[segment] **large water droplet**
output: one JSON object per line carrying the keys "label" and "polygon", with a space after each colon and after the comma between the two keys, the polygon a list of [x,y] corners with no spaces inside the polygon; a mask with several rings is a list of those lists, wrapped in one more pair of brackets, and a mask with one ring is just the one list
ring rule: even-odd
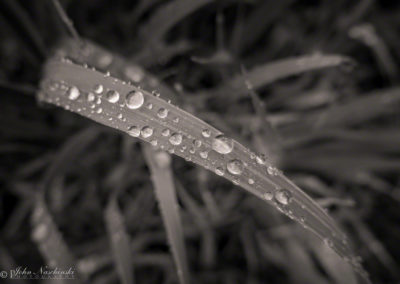
{"label": "large water droplet", "polygon": [[78,99],[79,95],[80,97],[80,92],[78,88],[74,86],[73,86],[69,88],[67,92],[67,95],[70,100],[74,100]]}
{"label": "large water droplet", "polygon": [[217,152],[221,154],[227,154],[233,151],[233,140],[229,138],[224,135],[219,135],[215,137],[212,142],[212,149]]}
{"label": "large water droplet", "polygon": [[158,117],[163,119],[167,117],[168,115],[168,110],[164,108],[160,108],[157,113],[157,115]]}
{"label": "large water droplet", "polygon": [[290,203],[291,202],[292,196],[290,192],[288,190],[284,189],[281,189],[275,192],[275,199],[280,203],[284,205],[286,205]]}
{"label": "large water droplet", "polygon": [[144,126],[141,130],[141,134],[143,138],[147,138],[152,136],[153,134],[153,130],[152,128],[148,126]]}
{"label": "large water droplet", "polygon": [[128,108],[133,109],[137,109],[141,107],[143,105],[144,101],[144,97],[142,92],[138,91],[133,91],[129,93],[128,93],[126,97],[126,104]]}
{"label": "large water droplet", "polygon": [[119,99],[119,93],[117,91],[113,90],[109,90],[106,94],[106,99],[111,103],[116,103]]}
{"label": "large water droplet", "polygon": [[227,168],[230,173],[234,175],[240,175],[243,171],[243,165],[242,161],[238,160],[239,159],[236,159],[229,161],[227,165]]}
{"label": "large water droplet", "polygon": [[173,145],[180,145],[182,142],[182,135],[178,133],[174,133],[174,135],[173,133],[169,139],[169,142]]}

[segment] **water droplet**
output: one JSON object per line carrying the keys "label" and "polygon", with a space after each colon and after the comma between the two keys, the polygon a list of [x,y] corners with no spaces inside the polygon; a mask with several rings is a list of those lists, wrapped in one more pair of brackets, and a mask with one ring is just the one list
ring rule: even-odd
{"label": "water droplet", "polygon": [[268,174],[273,175],[277,175],[277,169],[271,166],[268,166],[267,170]]}
{"label": "water droplet", "polygon": [[288,190],[284,189],[281,189],[275,192],[275,199],[280,203],[284,205],[286,205],[290,203],[291,202],[292,196],[290,192]]}
{"label": "water droplet", "polygon": [[155,159],[157,166],[161,168],[165,168],[169,166],[171,162],[171,156],[165,152],[163,151],[159,151],[155,153]]}
{"label": "water droplet", "polygon": [[243,171],[243,165],[242,161],[238,160],[239,159],[236,159],[229,161],[227,165],[227,168],[230,173],[234,175],[240,175]]}
{"label": "water droplet", "polygon": [[200,154],[201,158],[206,159],[208,156],[208,152],[207,151],[204,151],[200,152]]}
{"label": "water droplet", "polygon": [[101,108],[99,108],[95,111],[99,114],[101,114],[103,111],[103,109]]}
{"label": "water droplet", "polygon": [[160,108],[157,113],[157,115],[158,117],[163,119],[167,117],[168,115],[168,110],[164,108]]}
{"label": "water droplet", "polygon": [[192,146],[189,150],[190,153],[193,154],[196,152],[195,148],[193,147]]}
{"label": "water droplet", "polygon": [[202,133],[203,137],[207,138],[210,137],[211,133],[209,129],[203,129]]}
{"label": "water droplet", "polygon": [[116,103],[119,99],[119,93],[117,91],[113,90],[109,90],[106,94],[106,99],[111,103]]}
{"label": "water droplet", "polygon": [[198,148],[201,147],[202,143],[202,141],[200,140],[194,140],[193,142],[194,146]]}
{"label": "water droplet", "polygon": [[101,98],[97,98],[96,103],[97,104],[101,104]]}
{"label": "water droplet", "polygon": [[103,86],[100,84],[96,84],[93,89],[96,94],[101,94],[103,91]]}
{"label": "water droplet", "polygon": [[224,135],[219,135],[215,137],[212,142],[212,149],[217,152],[221,154],[227,154],[233,151],[233,140],[229,138]]}
{"label": "water droplet", "polygon": [[169,142],[173,145],[180,145],[182,142],[182,135],[178,133],[174,133],[174,135],[173,133],[169,139]]}
{"label": "water droplet", "polygon": [[325,244],[326,245],[331,248],[334,246],[333,243],[334,242],[330,239],[328,238],[326,238],[323,240]]}
{"label": "water droplet", "polygon": [[177,117],[176,116],[173,120],[174,123],[178,123],[179,122],[179,118]]}
{"label": "water droplet", "polygon": [[144,126],[141,130],[141,134],[143,138],[147,138],[152,136],[153,134],[153,130],[152,128],[148,126]]}
{"label": "water droplet", "polygon": [[80,92],[78,88],[74,86],[73,86],[69,88],[67,92],[67,95],[70,100],[74,100],[78,99],[79,95],[80,97]]}
{"label": "water droplet", "polygon": [[249,184],[252,185],[254,184],[254,180],[251,178],[249,178],[248,181]]}
{"label": "water droplet", "polygon": [[223,176],[225,174],[225,170],[221,167],[217,167],[215,170],[215,173],[220,176]]}
{"label": "water droplet", "polygon": [[153,104],[151,103],[149,103],[145,106],[150,110],[153,108]]}
{"label": "water droplet", "polygon": [[162,130],[162,135],[166,137],[170,135],[170,130],[166,128],[167,129]]}
{"label": "water droplet", "polygon": [[117,117],[119,117],[117,118],[121,120],[123,117],[122,113],[119,113]]}
{"label": "water droplet", "polygon": [[157,140],[153,140],[150,142],[152,146],[156,147],[158,143],[158,141]]}
{"label": "water droplet", "polygon": [[263,195],[264,199],[268,200],[272,200],[273,196],[273,193],[268,191],[269,192],[265,192]]}
{"label": "water droplet", "polygon": [[95,95],[93,93],[89,92],[87,95],[87,101],[89,102],[93,102],[95,99]]}
{"label": "water droplet", "polygon": [[256,156],[256,162],[261,165],[264,165],[266,161],[266,156],[264,155],[258,155],[260,156]]}
{"label": "water droplet", "polygon": [[126,104],[128,108],[133,109],[137,109],[141,107],[143,105],[144,101],[144,97],[142,92],[138,91],[132,91],[126,95]]}

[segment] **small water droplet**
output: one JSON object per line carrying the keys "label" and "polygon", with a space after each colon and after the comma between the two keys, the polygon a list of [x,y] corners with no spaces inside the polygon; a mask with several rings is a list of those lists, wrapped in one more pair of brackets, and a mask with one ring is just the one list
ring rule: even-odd
{"label": "small water droplet", "polygon": [[67,92],[67,95],[70,100],[74,100],[78,99],[79,95],[80,97],[80,92],[78,88],[74,86],[73,86],[69,88]]}
{"label": "small water droplet", "polygon": [[142,92],[138,91],[132,91],[128,93],[126,97],[126,104],[128,108],[133,109],[137,109],[141,107],[143,105],[144,101],[144,97]]}
{"label": "small water droplet", "polygon": [[148,126],[144,126],[141,130],[141,134],[143,138],[147,138],[152,136],[153,134],[153,130],[152,128]]}
{"label": "small water droplet", "polygon": [[232,159],[234,160],[229,161],[227,165],[227,168],[230,173],[234,175],[240,175],[243,171],[243,165],[242,161],[241,161],[237,159]]}
{"label": "small water droplet", "polygon": [[123,117],[122,113],[119,113],[118,115],[118,119],[120,119],[120,121]]}
{"label": "small water droplet", "polygon": [[200,152],[200,154],[201,158],[206,159],[208,156],[208,152],[207,151],[204,151]]}
{"label": "small water droplet", "polygon": [[151,103],[149,103],[145,106],[150,110],[153,108],[153,104]]}
{"label": "small water droplet", "polygon": [[95,99],[95,95],[93,93],[89,92],[87,95],[87,101],[89,102],[93,102]]}
{"label": "small water droplet", "polygon": [[170,130],[166,128],[167,129],[162,130],[162,135],[166,137],[170,135]]}
{"label": "small water droplet", "polygon": [[215,170],[215,173],[220,176],[223,176],[225,174],[225,170],[221,167],[217,167]]}
{"label": "small water droplet", "polygon": [[200,140],[194,140],[193,142],[194,146],[198,148],[201,147],[202,143],[202,141]]}
{"label": "small water droplet", "polygon": [[95,111],[99,114],[101,114],[103,111],[103,109],[101,108],[99,108]]}
{"label": "small water droplet", "polygon": [[275,192],[275,199],[280,203],[284,205],[286,205],[290,203],[292,198],[292,196],[290,192],[288,190],[284,189],[280,189]]}
{"label": "small water droplet", "polygon": [[271,166],[268,166],[267,170],[268,174],[273,175],[275,175],[275,168]]}
{"label": "small water droplet", "polygon": [[191,147],[189,150],[189,151],[191,154],[195,154],[196,151],[194,147]]}
{"label": "small water droplet", "polygon": [[103,87],[101,84],[96,84],[93,89],[96,94],[100,94],[102,93],[104,88]]}
{"label": "small water droplet", "polygon": [[156,147],[158,143],[158,141],[157,140],[153,140],[150,142],[152,146]]}
{"label": "small water droplet", "polygon": [[173,145],[180,145],[182,142],[182,135],[178,133],[174,133],[174,135],[173,133],[169,139],[169,142]]}
{"label": "small water droplet", "polygon": [[268,191],[269,192],[265,192],[263,195],[264,199],[268,200],[272,200],[273,196],[273,193]]}
{"label": "small water droplet", "polygon": [[168,115],[168,110],[164,108],[160,108],[157,113],[157,115],[158,117],[163,119],[167,117]]}
{"label": "small water droplet", "polygon": [[249,178],[248,181],[249,184],[252,185],[254,184],[254,180],[251,178]]}
{"label": "small water droplet", "polygon": [[233,140],[229,138],[224,135],[219,135],[215,137],[212,142],[212,149],[217,152],[221,154],[227,154],[233,151]]}
{"label": "small water droplet", "polygon": [[207,138],[210,137],[211,133],[209,129],[203,129],[202,133],[203,137]]}
{"label": "small water droplet", "polygon": [[96,103],[97,104],[101,104],[101,98],[97,98]]}
{"label": "small water droplet", "polygon": [[106,94],[106,99],[111,103],[116,103],[119,99],[119,93],[117,91],[113,90],[109,90]]}
{"label": "small water droplet", "polygon": [[177,117],[176,116],[173,120],[174,123],[178,123],[179,122],[179,118]]}
{"label": "small water droplet", "polygon": [[261,165],[264,165],[266,162],[266,156],[262,154],[263,155],[256,156],[256,162]]}

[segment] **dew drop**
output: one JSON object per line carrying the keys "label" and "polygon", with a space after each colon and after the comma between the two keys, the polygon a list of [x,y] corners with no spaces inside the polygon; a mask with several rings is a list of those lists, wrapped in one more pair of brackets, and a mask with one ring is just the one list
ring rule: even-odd
{"label": "dew drop", "polygon": [[194,147],[191,147],[189,150],[189,151],[191,154],[195,154],[196,151]]}
{"label": "dew drop", "polygon": [[141,134],[143,138],[147,138],[152,136],[153,134],[153,130],[152,128],[148,126],[144,126],[141,130]]}
{"label": "dew drop", "polygon": [[67,95],[70,100],[74,100],[78,99],[79,95],[80,97],[80,92],[78,88],[74,86],[73,86],[69,88],[67,92]]}
{"label": "dew drop", "polygon": [[200,152],[200,154],[201,158],[206,159],[208,156],[208,152],[207,151],[204,151]]}
{"label": "dew drop", "polygon": [[266,156],[264,155],[258,155],[260,156],[256,156],[256,161],[258,164],[263,165],[266,163]]}
{"label": "dew drop", "polygon": [[252,185],[254,184],[254,180],[251,178],[249,178],[248,181],[249,184]]}
{"label": "dew drop", "polygon": [[207,138],[210,137],[211,133],[209,129],[203,129],[202,133],[203,137]]}
{"label": "dew drop", "polygon": [[263,195],[264,199],[268,200],[272,200],[273,196],[273,193],[268,191],[269,192],[265,192]]}
{"label": "dew drop", "polygon": [[268,174],[273,175],[275,174],[275,170],[274,167],[270,166],[267,168],[267,170]]}
{"label": "dew drop", "polygon": [[221,167],[217,167],[215,170],[215,173],[220,176],[223,176],[225,174],[225,170]]}
{"label": "dew drop", "polygon": [[168,115],[168,110],[164,108],[160,108],[157,113],[157,115],[158,117],[163,119],[167,117]]}
{"label": "dew drop", "polygon": [[170,135],[170,130],[166,128],[167,129],[162,130],[162,135],[166,137]]}
{"label": "dew drop", "polygon": [[153,140],[150,142],[152,146],[156,147],[158,145],[158,141],[157,140]]}
{"label": "dew drop", "polygon": [[233,140],[229,138],[224,135],[219,135],[215,137],[212,142],[212,149],[217,152],[221,154],[227,154],[233,151]]}
{"label": "dew drop", "polygon": [[103,109],[101,108],[99,108],[95,111],[99,114],[101,114],[103,111]]}
{"label": "dew drop", "polygon": [[118,119],[122,120],[123,116],[122,113],[119,113],[117,117],[118,117]]}
{"label": "dew drop", "polygon": [[119,93],[117,91],[113,90],[109,90],[106,94],[106,99],[111,103],[116,103],[119,99]]}
{"label": "dew drop", "polygon": [[230,173],[234,175],[240,175],[243,171],[243,165],[242,161],[238,160],[239,159],[236,159],[229,161],[227,165],[227,168]]}
{"label": "dew drop", "polygon": [[174,123],[178,123],[179,122],[179,118],[177,117],[176,116],[173,120]]}
{"label": "dew drop", "polygon": [[173,145],[180,145],[182,142],[182,135],[178,133],[174,133],[174,135],[173,133],[169,139],[169,142]]}
{"label": "dew drop", "polygon": [[201,147],[202,143],[202,141],[200,140],[194,140],[193,142],[194,146],[198,148]]}
{"label": "dew drop", "polygon": [[96,84],[93,89],[96,94],[101,94],[103,91],[103,86],[100,84]]}
{"label": "dew drop", "polygon": [[143,105],[144,101],[144,97],[142,92],[138,91],[132,91],[126,95],[126,104],[129,109],[137,109],[141,107]]}
{"label": "dew drop", "polygon": [[93,93],[89,92],[87,95],[87,101],[89,102],[93,102],[95,99],[95,95]]}
{"label": "dew drop", "polygon": [[280,203],[284,205],[286,205],[290,203],[291,202],[292,196],[290,192],[288,190],[284,189],[281,189],[275,192],[275,199]]}
{"label": "dew drop", "polygon": [[153,104],[151,103],[149,103],[145,106],[150,110],[153,108]]}

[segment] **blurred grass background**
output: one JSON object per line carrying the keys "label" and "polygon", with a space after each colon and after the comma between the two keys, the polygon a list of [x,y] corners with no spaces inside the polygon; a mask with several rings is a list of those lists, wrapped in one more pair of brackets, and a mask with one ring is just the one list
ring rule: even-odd
{"label": "blurred grass background", "polygon": [[[400,231],[398,227],[400,192],[400,131],[399,53],[400,5],[395,1],[360,0],[356,1],[291,1],[205,1],[188,16],[181,19],[160,39],[149,23],[156,14],[161,22],[173,21],[180,14],[178,10],[167,11],[164,5],[170,1],[69,1],[61,1],[80,35],[140,64],[175,89],[184,108],[239,139],[246,145],[261,152],[269,138],[248,94],[227,87],[222,83],[241,73],[241,65],[247,70],[293,56],[317,54],[339,54],[351,57],[358,65],[307,72],[257,88],[267,120],[278,135],[276,154],[281,169],[309,194],[318,200],[346,230],[375,283],[399,283]],[[110,199],[116,197],[131,243],[136,283],[176,283],[176,275],[146,162],[136,141],[69,112],[36,104],[35,95],[41,75],[41,66],[66,31],[50,1],[21,1],[5,0],[0,3],[0,111],[0,214],[0,269],[11,269],[16,266],[37,267],[48,262],[33,240],[41,237],[30,222],[36,194],[46,184],[46,202],[55,225],[67,244],[66,253],[73,255],[80,270],[94,283],[118,283],[119,279],[112,259],[104,213]],[[342,283],[346,274],[329,251],[307,232],[272,208],[219,177],[175,157],[172,164],[182,215],[190,268],[195,283]],[[45,235],[44,244],[53,238]]]}

